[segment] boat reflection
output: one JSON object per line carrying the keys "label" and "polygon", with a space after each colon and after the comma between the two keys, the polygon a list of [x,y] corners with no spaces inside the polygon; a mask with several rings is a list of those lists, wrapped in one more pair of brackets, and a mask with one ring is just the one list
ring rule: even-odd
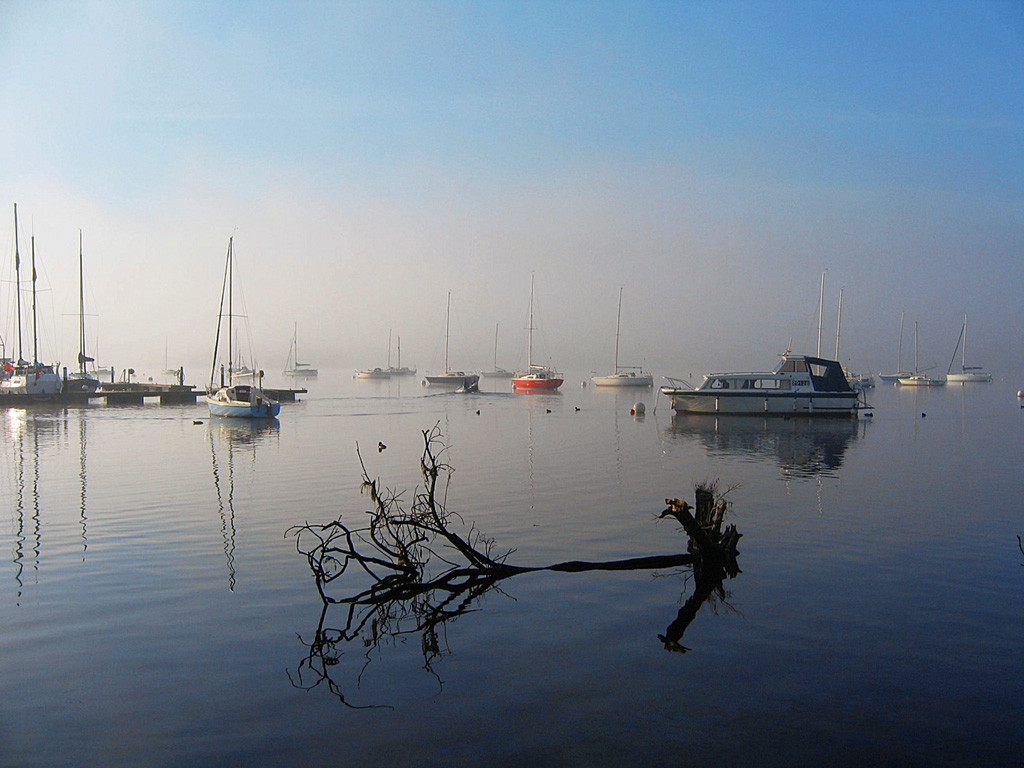
{"label": "boat reflection", "polygon": [[847,451],[868,422],[847,419],[761,418],[746,416],[728,416],[675,414],[669,425],[662,429],[662,438],[667,441],[690,441],[698,443],[710,457],[735,457],[759,460],[772,459],[788,478],[837,477]]}
{"label": "boat reflection", "polygon": [[233,592],[236,584],[235,555],[236,534],[235,485],[235,467],[236,455],[241,455],[243,450],[249,451],[249,464],[255,469],[257,446],[262,443],[279,435],[279,421],[275,419],[264,420],[250,419],[228,419],[214,418],[209,421],[208,438],[211,454],[212,472],[220,520],[229,591]]}

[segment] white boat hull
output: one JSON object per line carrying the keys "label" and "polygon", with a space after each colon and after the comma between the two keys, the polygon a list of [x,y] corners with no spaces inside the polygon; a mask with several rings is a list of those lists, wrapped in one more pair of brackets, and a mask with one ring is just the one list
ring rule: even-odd
{"label": "white boat hull", "polygon": [[469,374],[461,372],[449,372],[441,374],[430,374],[426,375],[425,380],[428,385],[435,386],[466,387],[470,387],[478,383],[480,377],[476,374]]}
{"label": "white boat hull", "polygon": [[44,366],[37,369],[16,371],[8,378],[0,381],[0,394],[41,396],[61,394],[63,387],[63,383],[61,379],[51,368]]}
{"label": "white boat hull", "polygon": [[245,386],[235,386],[221,389],[205,398],[211,416],[234,418],[261,419],[269,419],[274,418],[280,413],[280,404],[258,388]]}
{"label": "white boat hull", "polygon": [[992,377],[990,374],[981,372],[965,372],[961,373],[951,373],[946,375],[946,382],[951,383],[980,382],[992,382]]}
{"label": "white boat hull", "polygon": [[620,387],[649,387],[653,386],[653,376],[649,374],[620,372],[615,374],[591,377],[591,381],[597,386]]}
{"label": "white boat hull", "polygon": [[899,386],[942,386],[946,384],[946,379],[933,379],[924,375],[915,375],[898,379]]}
{"label": "white boat hull", "polygon": [[859,399],[856,393],[798,393],[717,393],[694,391],[669,395],[674,410],[679,413],[741,415],[806,415],[823,416],[832,415],[849,417],[857,411]]}

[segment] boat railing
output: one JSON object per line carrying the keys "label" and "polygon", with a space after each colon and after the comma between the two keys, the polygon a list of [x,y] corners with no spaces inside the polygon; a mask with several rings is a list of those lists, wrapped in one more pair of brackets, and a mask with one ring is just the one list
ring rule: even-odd
{"label": "boat railing", "polygon": [[669,384],[670,388],[681,389],[695,389],[688,381],[668,376],[662,376]]}

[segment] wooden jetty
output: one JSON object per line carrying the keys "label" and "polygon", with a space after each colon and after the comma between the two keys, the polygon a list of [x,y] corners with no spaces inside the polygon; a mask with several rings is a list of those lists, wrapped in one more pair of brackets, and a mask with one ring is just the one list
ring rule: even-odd
{"label": "wooden jetty", "polygon": [[[60,394],[43,396],[10,394],[0,395],[0,407],[16,407],[38,404],[87,404],[95,400],[105,400],[107,405],[139,405],[144,403],[146,399],[158,399],[161,405],[194,404],[205,391],[196,389],[195,385],[161,384],[150,382],[105,382],[94,392],[65,392]],[[266,393],[280,402],[295,402],[298,394],[305,394],[307,389],[275,389],[263,388]]]}

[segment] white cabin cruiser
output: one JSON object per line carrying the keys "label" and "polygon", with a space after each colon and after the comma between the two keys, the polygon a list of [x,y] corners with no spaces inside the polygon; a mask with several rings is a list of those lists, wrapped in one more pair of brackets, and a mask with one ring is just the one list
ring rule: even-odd
{"label": "white cabin cruiser", "polygon": [[683,381],[666,377],[672,386],[664,386],[659,390],[668,396],[676,413],[748,414],[759,415],[853,416],[863,407],[858,394],[850,385],[839,362],[816,357],[794,354],[787,352],[774,372],[709,373],[695,390]]}

